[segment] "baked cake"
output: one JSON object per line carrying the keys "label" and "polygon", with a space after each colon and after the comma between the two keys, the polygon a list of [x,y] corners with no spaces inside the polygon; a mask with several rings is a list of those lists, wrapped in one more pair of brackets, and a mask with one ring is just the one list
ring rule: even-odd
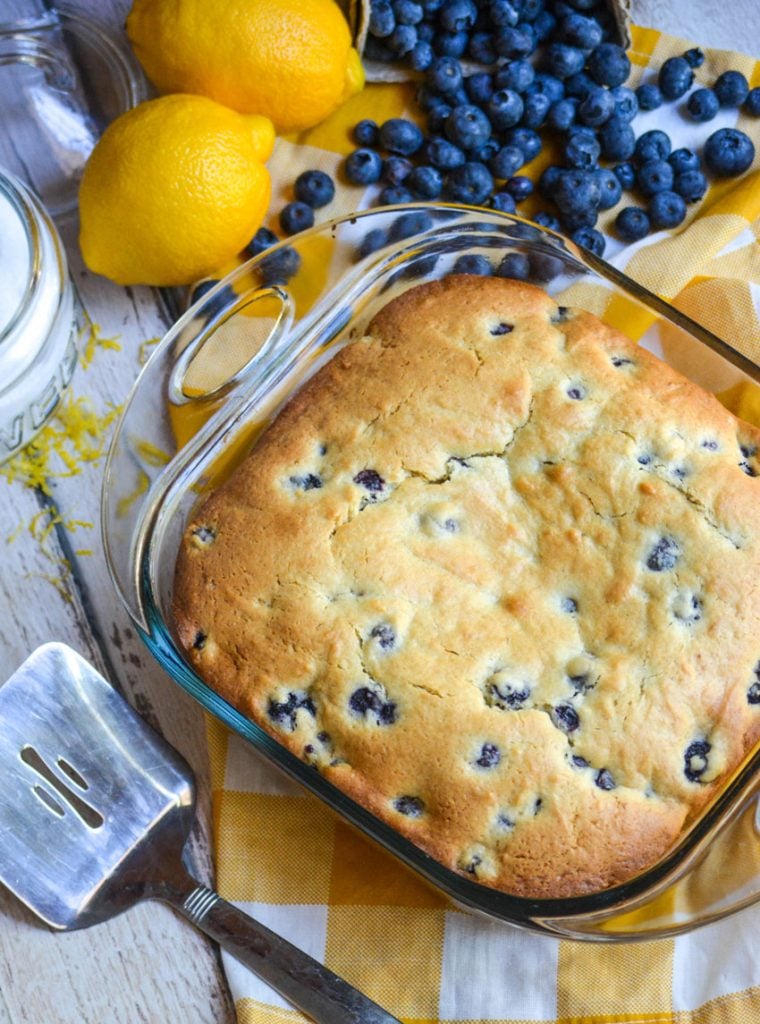
{"label": "baked cake", "polygon": [[408,290],[372,319],[365,336],[343,348],[289,402],[231,478],[203,504],[186,529],[175,575],[175,623],[190,662],[211,687],[340,788],[451,869],[513,894],[542,898],[587,894],[626,880],[662,856],[760,736],[760,430],[735,419],[716,399],[582,309],[561,308],[539,287],[495,278],[453,276]]}

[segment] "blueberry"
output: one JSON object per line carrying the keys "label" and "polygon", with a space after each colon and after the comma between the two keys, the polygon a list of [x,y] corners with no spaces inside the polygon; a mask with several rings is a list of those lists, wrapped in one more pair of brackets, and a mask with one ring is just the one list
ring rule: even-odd
{"label": "blueberry", "polygon": [[524,105],[522,97],[517,92],[507,89],[500,89],[493,94],[486,107],[486,113],[494,129],[498,131],[502,131],[517,125],[523,114]]}
{"label": "blueberry", "polygon": [[523,0],[520,15],[521,22],[534,22],[544,9],[545,0]]}
{"label": "blueberry", "polygon": [[497,152],[489,161],[488,165],[491,172],[498,179],[506,180],[514,176],[516,172],[524,165],[524,155],[522,151],[515,146],[503,146]]}
{"label": "blueberry", "polygon": [[573,597],[566,597],[562,599],[561,606],[563,611],[569,614],[575,614],[578,610],[578,603]]}
{"label": "blueberry", "polygon": [[645,210],[632,206],[624,208],[617,216],[615,224],[619,237],[626,242],[634,242],[643,238],[652,230],[649,217]]}
{"label": "blueberry", "polygon": [[424,802],[419,797],[403,795],[396,798],[393,802],[394,809],[407,817],[418,818],[423,815],[425,808]]}
{"label": "blueberry", "polygon": [[606,245],[603,234],[594,227],[580,227],[572,233],[572,237],[577,246],[580,246],[597,256],[602,256]]}
{"label": "blueberry", "polygon": [[488,704],[505,710],[516,710],[522,707],[529,698],[531,688],[523,683],[519,688],[507,682],[501,681],[497,677],[493,677],[486,682],[486,700]]}
{"label": "blueberry", "polygon": [[294,475],[289,478],[289,482],[295,487],[301,490],[306,491],[323,488],[323,480],[317,475],[312,473],[308,473],[303,475]]}
{"label": "blueberry", "polygon": [[457,258],[452,269],[452,273],[457,274],[464,274],[482,276],[490,276],[492,272],[491,266],[487,258],[481,255],[473,254],[463,254]]}
{"label": "blueberry", "polygon": [[387,47],[398,57],[402,57],[413,49],[417,41],[417,33],[415,27],[411,25],[397,25],[389,37],[387,37]]}
{"label": "blueberry", "polygon": [[[562,259],[547,253],[535,253],[530,257],[531,273],[533,278],[537,281],[543,283],[550,282],[564,271],[565,265]],[[534,219],[538,220],[538,215]]]}
{"label": "blueberry", "polygon": [[263,283],[269,285],[286,283],[300,270],[301,258],[298,252],[290,246],[286,246],[263,258],[260,268]]}
{"label": "blueberry", "polygon": [[476,32],[471,35],[468,43],[467,52],[472,59],[478,63],[487,65],[491,65],[496,63],[498,56],[494,46],[493,36],[491,32]]}
{"label": "blueberry", "polygon": [[642,195],[649,197],[661,192],[672,188],[674,177],[673,170],[668,160],[649,160],[639,167],[636,178],[638,187]]}
{"label": "blueberry", "polygon": [[470,159],[488,165],[493,157],[494,157],[501,147],[497,138],[492,136],[482,145],[470,153]]}
{"label": "blueberry", "polygon": [[600,189],[598,180],[594,174],[580,170],[567,170],[560,173],[554,192],[554,201],[563,214],[577,214],[590,209],[594,210],[598,209],[600,198]]}
{"label": "blueberry", "polygon": [[[353,479],[354,483],[364,488],[372,494],[377,494],[383,492],[385,485],[385,481],[375,469],[365,468],[358,472]],[[397,240],[408,236],[403,234],[390,239]],[[389,234],[389,238],[393,228],[393,225]]]}
{"label": "blueberry", "polygon": [[444,128],[446,136],[456,145],[466,150],[475,149],[484,143],[491,135],[491,125],[485,114],[477,107],[473,105],[460,105],[455,108],[446,120]]}
{"label": "blueberry", "polygon": [[559,42],[552,42],[546,49],[543,62],[548,71],[554,76],[560,79],[565,79],[579,72],[583,69],[585,61],[585,55],[581,49]]}
{"label": "blueberry", "polygon": [[446,195],[455,202],[460,202],[471,205],[481,205],[493,190],[493,177],[486,166],[478,162],[469,162],[464,165],[449,172],[444,182],[444,190]]}
{"label": "blueberry", "polygon": [[705,88],[700,88],[691,93],[686,104],[686,108],[690,116],[694,121],[702,123],[710,121],[717,115],[720,105],[716,93],[709,89]]}
{"label": "blueberry", "polygon": [[754,669],[755,681],[752,682],[747,692],[747,699],[749,704],[755,705],[760,704],[760,662],[759,660]]}
{"label": "blueberry", "polygon": [[567,733],[575,732],[581,724],[576,709],[571,705],[564,702],[553,707],[550,713],[552,721],[556,727]]}
{"label": "blueberry", "polygon": [[636,138],[631,124],[614,114],[599,130],[599,139],[603,156],[607,159],[615,161],[627,161],[635,153]]}
{"label": "blueberry", "polygon": [[577,133],[571,136],[564,147],[564,156],[566,164],[570,168],[585,170],[595,167],[599,158],[601,150],[600,144],[595,137]]}
{"label": "blueberry", "polygon": [[616,44],[608,42],[603,42],[594,49],[588,58],[587,69],[592,78],[600,85],[606,85],[611,88],[623,84],[629,77],[631,66],[624,49]]}
{"label": "blueberry", "polygon": [[719,177],[731,177],[741,174],[748,169],[754,160],[755,148],[750,138],[743,132],[737,129],[723,128],[715,132],[707,139],[704,149],[704,158],[709,170]]}
{"label": "blueberry", "polygon": [[640,110],[645,111],[650,111],[658,108],[663,105],[664,99],[659,87],[653,83],[647,83],[639,86],[636,90],[636,94]]}
{"label": "blueberry", "polygon": [[384,123],[379,130],[381,146],[389,152],[405,156],[409,156],[417,152],[423,143],[423,134],[417,125],[404,118],[392,118]]}
{"label": "blueberry", "polygon": [[506,0],[493,0],[489,6],[489,13],[492,24],[497,27],[512,27],[516,26],[520,18],[519,6],[516,6]]}
{"label": "blueberry", "polygon": [[750,90],[743,104],[743,109],[746,113],[756,117],[760,116],[760,87],[755,87]]}
{"label": "blueberry", "polygon": [[199,629],[196,633],[192,646],[193,650],[203,650],[206,644],[207,639],[207,635],[201,631]]}
{"label": "blueberry", "polygon": [[616,355],[611,357],[612,366],[619,367],[630,365],[635,365],[632,359],[625,357]]}
{"label": "blueberry", "polygon": [[589,763],[586,759],[579,755],[572,755],[570,759],[573,766],[577,768],[581,769],[589,767]]}
{"label": "blueberry", "polygon": [[652,571],[657,572],[666,570],[670,570],[674,568],[680,555],[680,550],[676,541],[671,537],[662,537],[654,546],[649,553],[646,560],[646,567]]}
{"label": "blueberry", "polygon": [[649,213],[652,224],[655,228],[666,229],[677,227],[684,219],[686,215],[686,205],[684,199],[674,191],[666,190],[656,194],[649,202]]}
{"label": "blueberry", "polygon": [[446,0],[439,13],[439,21],[446,30],[452,32],[466,31],[474,26],[479,10],[471,0]]}
{"label": "blueberry", "polygon": [[673,169],[675,174],[677,175],[686,171],[699,170],[700,166],[700,160],[696,153],[689,149],[685,148],[680,148],[671,153],[667,158]]}
{"label": "blueberry", "polygon": [[507,182],[505,187],[507,192],[513,197],[516,202],[522,202],[532,194],[534,189],[533,183],[530,178],[521,175],[510,178]]}
{"label": "blueberry", "polygon": [[213,527],[206,525],[201,525],[192,529],[192,535],[195,539],[197,545],[201,547],[209,547],[215,540],[217,536],[217,532]]}
{"label": "blueberry", "polygon": [[297,199],[313,208],[320,208],[330,203],[335,196],[335,186],[330,176],[324,172],[317,170],[308,170],[300,174],[295,181],[294,190]]}
{"label": "blueberry", "polygon": [[345,160],[345,174],[350,183],[361,185],[374,184],[379,180],[383,165],[382,157],[374,150],[367,148],[361,148],[353,151]]}
{"label": "blueberry", "polygon": [[427,123],[428,131],[435,136],[439,135],[444,131],[445,123],[454,108],[451,104],[443,102],[438,102],[429,112],[427,118]]}
{"label": "blueberry", "polygon": [[292,235],[312,227],[314,223],[314,213],[312,207],[303,202],[295,201],[287,204],[279,214],[279,222],[284,234]]}
{"label": "blueberry", "polygon": [[530,274],[530,265],[527,256],[517,252],[513,252],[504,256],[495,272],[496,276],[511,279],[525,281],[529,280]]}
{"label": "blueberry", "polygon": [[388,699],[383,687],[377,684],[374,688],[363,686],[356,689],[349,699],[349,709],[357,715],[367,718],[371,715],[377,725],[392,725],[396,719],[396,704]]}
{"label": "blueberry", "polygon": [[523,116],[521,124],[525,127],[531,129],[535,129],[541,126],[546,118],[551,104],[551,100],[547,95],[538,92],[532,93],[530,91],[525,95]]}
{"label": "blueberry", "polygon": [[658,76],[659,87],[665,99],[672,100],[679,99],[687,93],[691,87],[694,77],[692,68],[684,57],[670,57],[663,63]]}
{"label": "blueberry", "polygon": [[298,710],[303,709],[313,716],[316,716],[316,708],[308,694],[303,691],[290,691],[285,701],[279,702],[270,696],[267,707],[267,713],[270,719],[290,731],[294,731],[296,727]]}
{"label": "blueberry", "polygon": [[411,69],[418,72],[422,72],[428,69],[431,65],[434,59],[434,52],[430,43],[419,39],[406,56],[407,63]]}
{"label": "blueberry", "polygon": [[611,90],[611,94],[614,100],[615,107],[614,112],[616,116],[630,122],[635,118],[639,110],[639,105],[636,93],[632,90],[625,86],[618,86]]}
{"label": "blueberry", "polygon": [[628,162],[624,162],[613,167],[612,170],[620,183],[622,188],[626,190],[631,190],[635,182],[635,170],[632,164]]}
{"label": "blueberry", "polygon": [[[586,393],[585,389],[577,385],[573,385],[567,389],[567,395],[571,400],[580,401],[586,397]],[[574,677],[576,679],[585,678],[587,677]]]}
{"label": "blueberry", "polygon": [[393,0],[392,4],[397,23],[404,24],[415,25],[422,21],[424,16],[424,11],[421,5],[413,0]]}
{"label": "blueberry", "polygon": [[364,257],[373,253],[380,249],[386,244],[387,240],[386,232],[381,228],[376,228],[369,231],[364,237],[359,246],[358,252],[360,257]]}
{"label": "blueberry", "polygon": [[501,759],[501,755],[498,747],[492,743],[484,743],[480,752],[474,763],[476,766],[484,768],[492,768],[498,766]]}
{"label": "blueberry", "polygon": [[562,41],[584,50],[592,50],[602,42],[602,28],[597,20],[577,13],[567,15],[561,20],[558,27],[558,33]]}
{"label": "blueberry", "polygon": [[676,175],[674,182],[674,191],[680,195],[688,203],[698,202],[702,199],[708,187],[707,180],[702,172],[698,170],[689,170]]}
{"label": "blueberry", "polygon": [[377,123],[370,119],[363,119],[354,126],[353,133],[353,138],[360,147],[376,147],[379,141],[379,131]]}
{"label": "blueberry", "polygon": [[469,76],[465,81],[465,88],[470,102],[483,105],[488,103],[494,92],[494,77],[490,74],[485,72],[481,72]]}
{"label": "blueberry", "polygon": [[396,20],[390,3],[383,0],[373,0],[370,6],[369,33],[378,38],[384,38],[390,36],[396,26]]}
{"label": "blueberry", "polygon": [[702,603],[699,597],[693,594],[679,594],[674,603],[674,617],[688,625],[691,625],[701,620],[702,616]]}
{"label": "blueberry", "polygon": [[442,176],[439,170],[432,166],[423,165],[414,169],[410,175],[407,182],[408,186],[416,196],[429,200],[438,198],[442,192],[443,182]]}
{"label": "blueberry", "polygon": [[666,160],[671,152],[671,141],[667,134],[662,131],[654,129],[645,133],[636,140],[634,155],[637,162],[641,164],[651,160]]}
{"label": "blueberry", "polygon": [[245,249],[252,256],[256,256],[277,243],[280,239],[270,230],[262,227],[256,233]]}
{"label": "blueberry", "polygon": [[547,118],[547,123],[549,127],[555,131],[566,131],[574,124],[579,103],[578,98],[565,98],[554,103],[550,109]]}
{"label": "blueberry", "polygon": [[609,791],[616,788],[616,784],[612,775],[607,768],[603,768],[598,771],[594,779],[596,786],[605,791]]}
{"label": "blueberry", "polygon": [[584,124],[594,127],[598,127],[608,121],[615,111],[615,100],[610,91],[602,88],[596,88],[582,100],[578,109],[578,119]]}
{"label": "blueberry", "polygon": [[714,84],[714,90],[721,107],[728,108],[740,107],[745,101],[749,93],[749,84],[746,78],[741,72],[729,70],[719,75]]}
{"label": "blueberry", "polygon": [[446,94],[454,92],[462,86],[463,79],[461,65],[455,58],[445,56],[434,59],[426,75],[426,80],[430,87],[440,93]]}
{"label": "blueberry", "polygon": [[469,39],[468,33],[464,31],[453,33],[442,31],[436,33],[433,42],[433,48],[435,53],[440,56],[445,56],[455,58],[459,58],[465,53]]}
{"label": "blueberry", "polygon": [[526,163],[531,161],[542,151],[542,145],[541,138],[535,130],[525,127],[519,127],[508,131],[503,135],[503,144],[518,147],[523,153]]}
{"label": "blueberry", "polygon": [[383,161],[381,176],[381,180],[389,185],[396,186],[403,185],[409,177],[413,169],[414,165],[407,158],[398,156],[391,156]]}
{"label": "blueberry", "polygon": [[612,208],[620,201],[622,194],[622,186],[617,176],[609,168],[604,168],[594,172],[598,182],[600,190],[599,210],[605,210]]}
{"label": "blueberry", "polygon": [[582,100],[589,92],[598,87],[596,82],[588,75],[583,71],[569,77],[564,81],[565,95]]}
{"label": "blueberry", "polygon": [[533,52],[535,45],[535,36],[528,30],[528,26],[524,25],[520,27],[505,27],[499,29],[494,38],[495,49],[500,56],[513,60],[521,58]]}
{"label": "blueberry", "polygon": [[410,190],[402,186],[386,186],[379,194],[377,199],[378,205],[389,206],[406,204],[412,202],[414,198]]}
{"label": "blueberry", "polygon": [[423,158],[431,165],[441,170],[450,170],[463,165],[466,161],[465,152],[447,139],[440,137],[433,137],[426,142],[423,151]]}
{"label": "blueberry", "polygon": [[540,11],[532,23],[535,38],[537,42],[542,42],[551,36],[556,26],[556,19],[550,11],[545,9]]}
{"label": "blueberry", "polygon": [[382,623],[374,626],[370,633],[370,637],[377,640],[380,647],[385,650],[393,648],[395,644],[396,638],[395,632],[389,624]]}
{"label": "blueberry", "polygon": [[533,219],[536,223],[555,232],[560,233],[562,227],[558,217],[545,211],[539,211],[534,215]]}
{"label": "blueberry", "polygon": [[514,197],[506,192],[498,192],[491,196],[489,203],[490,208],[501,212],[510,214],[516,212],[516,205]]}
{"label": "blueberry", "polygon": [[542,196],[547,199],[552,199],[558,182],[563,169],[555,165],[550,165],[545,168],[540,177],[538,183],[538,189]]}
{"label": "blueberry", "polygon": [[693,782],[700,782],[702,776],[708,768],[708,755],[712,745],[706,740],[698,740],[691,743],[687,748],[684,754],[684,773],[688,781]]}
{"label": "blueberry", "polygon": [[503,88],[512,90],[521,94],[525,92],[533,82],[535,78],[535,72],[532,64],[527,60],[514,60],[504,65],[497,70],[494,81],[495,87],[499,89]]}
{"label": "blueberry", "polygon": [[695,47],[684,52],[683,56],[691,68],[695,69],[700,67],[704,62],[705,56],[701,48]]}

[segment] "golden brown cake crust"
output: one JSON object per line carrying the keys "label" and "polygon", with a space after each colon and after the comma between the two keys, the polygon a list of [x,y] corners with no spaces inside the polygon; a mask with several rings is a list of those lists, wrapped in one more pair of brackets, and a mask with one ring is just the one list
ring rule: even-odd
{"label": "golden brown cake crust", "polygon": [[186,530],[176,572],[175,611],[178,633],[193,665],[215,690],[341,788],[449,867],[511,894],[553,898],[601,890],[629,878],[661,856],[760,734],[760,431],[735,419],[711,396],[587,312],[563,309],[535,286],[505,280],[457,276],[411,289],[381,310],[362,339],[342,349],[287,405],[233,476],[201,507]]}

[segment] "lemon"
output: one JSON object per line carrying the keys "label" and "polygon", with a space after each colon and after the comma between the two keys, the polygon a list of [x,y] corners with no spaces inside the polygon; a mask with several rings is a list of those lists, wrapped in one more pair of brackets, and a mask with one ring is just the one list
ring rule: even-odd
{"label": "lemon", "polygon": [[127,31],[136,55],[150,79],[161,93],[181,92],[202,94],[243,113],[260,113],[270,118],[281,133],[315,126],[362,86],[364,78],[359,54],[353,48],[346,20],[334,0],[136,0],[127,19]]}
{"label": "lemon", "polygon": [[210,274],[236,255],[250,240],[265,216],[272,186],[264,161],[270,155],[275,136],[271,122],[260,116],[243,116],[205,97],[178,94],[145,102],[116,119],[106,130],[87,161],[80,188],[80,246],[88,267],[120,284],[146,284],[161,286],[186,284]]}

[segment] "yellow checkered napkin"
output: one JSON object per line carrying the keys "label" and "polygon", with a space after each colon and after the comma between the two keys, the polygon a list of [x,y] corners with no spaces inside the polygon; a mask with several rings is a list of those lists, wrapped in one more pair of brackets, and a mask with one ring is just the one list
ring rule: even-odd
{"label": "yellow checkered napkin", "polygon": [[[221,893],[339,973],[408,1024],[556,1024],[760,1024],[760,905],[684,937],[637,945],[607,946],[561,941],[524,932],[457,911],[440,896],[265,763],[242,740],[210,720],[209,733],[214,798],[218,888]],[[690,209],[687,223],[671,236],[663,232],[627,248],[611,240],[607,255],[618,266],[760,363],[760,173],[755,169],[739,181],[714,183],[704,202]],[[294,140],[280,140],[270,165],[275,183],[273,210],[292,198],[291,184],[301,170],[315,166],[335,174],[341,156],[352,148],[347,129],[364,116],[380,121],[413,109],[411,85],[372,85],[321,126]],[[760,391],[707,361],[701,352],[681,351],[669,338],[652,337],[651,325],[644,319],[625,328],[721,396],[739,414],[760,424]],[[241,1024],[295,1024],[306,1019],[232,959],[224,959]],[[700,146],[709,130],[737,124],[754,137],[760,166],[760,123],[728,109],[708,126],[694,126],[668,107],[640,117],[636,129],[663,128],[676,146]],[[634,84],[653,78],[664,58],[682,52],[689,44],[646,29],[633,29]],[[697,81],[709,85],[720,71],[735,67],[760,86],[760,64],[738,55],[709,50]],[[324,216],[335,216],[368,206],[372,197],[358,188],[342,187]],[[745,862],[758,841],[749,828],[743,856]],[[748,866],[729,861],[727,870],[742,873]],[[593,308],[596,296],[573,296]],[[527,173],[537,174],[543,155]]]}

